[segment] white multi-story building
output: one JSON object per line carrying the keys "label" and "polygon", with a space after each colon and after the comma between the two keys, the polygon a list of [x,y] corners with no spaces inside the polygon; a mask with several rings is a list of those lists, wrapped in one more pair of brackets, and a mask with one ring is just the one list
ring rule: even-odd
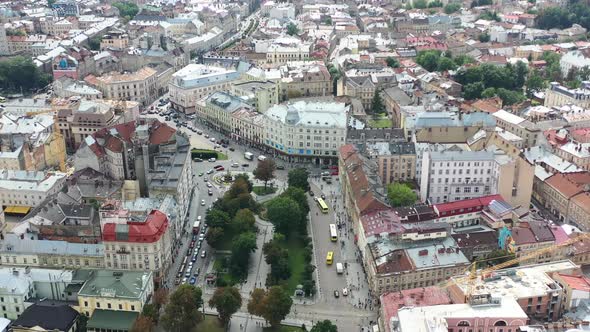
{"label": "white multi-story building", "polygon": [[155,69],[148,67],[144,67],[137,71],[130,73],[122,73],[113,72],[97,77],[91,75],[84,80],[100,90],[105,98],[115,100],[129,100],[136,101],[145,106],[152,102],[157,98],[158,82],[158,73]]}
{"label": "white multi-story building", "polygon": [[547,107],[561,107],[569,104],[584,108],[590,108],[590,82],[584,81],[580,87],[575,89],[571,89],[556,82],[551,82],[550,87],[546,90],[544,104]]}
{"label": "white multi-story building", "polygon": [[172,78],[169,83],[169,94],[172,107],[177,110],[187,114],[191,114],[195,112],[195,104],[202,99],[217,91],[229,91],[231,87],[231,83],[239,79],[239,74],[236,70],[231,70],[221,67],[210,66],[199,64],[190,64],[173,74]]}
{"label": "white multi-story building", "polygon": [[338,149],[345,143],[347,128],[347,115],[349,108],[343,103],[329,102],[297,101],[299,102],[277,105],[270,107],[265,114],[265,133],[263,143],[280,155],[284,155],[288,160],[301,161],[311,161],[318,163],[322,160],[326,162],[337,159]]}
{"label": "white multi-story building", "polygon": [[429,200],[431,204],[468,199],[497,193],[500,174],[500,165],[496,161],[494,152],[488,151],[442,151],[440,152],[426,152],[423,157],[421,176],[421,199],[425,201]]}
{"label": "white multi-story building", "polygon": [[571,51],[563,55],[560,60],[560,67],[563,77],[565,77],[569,74],[571,70],[579,70],[585,67],[590,67],[590,49],[583,49],[581,50],[577,50]]}
{"label": "white multi-story building", "polygon": [[66,177],[66,173],[49,173],[41,171],[26,171],[0,170],[0,202],[3,207],[15,207],[29,209],[27,208],[35,207],[48,197],[60,191],[63,187],[65,183]]}

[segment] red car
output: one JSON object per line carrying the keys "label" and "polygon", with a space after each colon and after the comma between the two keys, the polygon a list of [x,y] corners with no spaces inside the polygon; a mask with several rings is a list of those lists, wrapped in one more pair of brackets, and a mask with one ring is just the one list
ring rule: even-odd
{"label": "red car", "polygon": [[334,165],[332,166],[330,166],[329,169],[334,170],[338,170],[338,166]]}
{"label": "red car", "polygon": [[224,171],[225,170],[224,167],[219,167],[215,169],[218,171]]}
{"label": "red car", "polygon": [[334,176],[338,176],[339,174],[339,172],[337,170],[330,173],[332,174],[330,175]]}

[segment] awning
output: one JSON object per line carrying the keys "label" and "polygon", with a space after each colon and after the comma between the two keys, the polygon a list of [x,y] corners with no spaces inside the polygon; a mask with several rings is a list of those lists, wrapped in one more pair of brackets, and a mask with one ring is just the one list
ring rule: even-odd
{"label": "awning", "polygon": [[8,206],[4,211],[5,213],[14,214],[27,214],[31,208],[26,206]]}

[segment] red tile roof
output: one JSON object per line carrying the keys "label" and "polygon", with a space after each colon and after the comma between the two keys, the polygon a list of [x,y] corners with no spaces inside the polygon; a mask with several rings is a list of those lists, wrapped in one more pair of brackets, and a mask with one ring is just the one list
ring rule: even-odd
{"label": "red tile roof", "polygon": [[559,226],[553,225],[551,225],[551,233],[552,231],[554,238],[555,236],[555,244],[560,244],[570,239],[569,237],[563,228]]}
{"label": "red tile roof", "polygon": [[164,123],[155,122],[152,126],[149,140],[151,144],[161,144],[165,143],[170,142],[176,131],[171,127]]}
{"label": "red tile roof", "polygon": [[387,261],[382,264],[376,266],[376,270],[378,274],[385,274],[397,272],[402,272],[411,271],[415,269],[415,267],[411,259],[408,255],[404,249],[398,249],[387,254]]}
{"label": "red tile roof", "polygon": [[590,292],[590,279],[583,275],[571,275],[567,274],[557,273],[565,283],[569,285],[570,288],[583,291]]}
{"label": "red tile roof", "polygon": [[504,201],[501,195],[491,195],[482,197],[471,199],[439,204],[433,205],[434,208],[439,217],[443,217],[461,214],[470,213],[483,210],[483,208],[489,205],[493,200],[500,201]]}
{"label": "red tile roof", "polygon": [[445,291],[436,286],[429,286],[429,287],[404,290],[397,292],[391,292],[381,295],[380,300],[382,310],[384,318],[383,320],[386,326],[385,331],[391,331],[389,325],[391,318],[397,317],[398,309],[405,307],[416,307],[437,305],[452,304],[451,300]]}
{"label": "red tile roof", "polygon": [[[103,230],[103,241],[122,242],[145,243],[150,243],[157,242],[166,231],[168,227],[168,220],[165,214],[157,210],[152,210],[146,218],[144,222],[132,222],[130,221],[123,225],[112,223],[105,224]],[[125,230],[127,234],[121,234],[121,229]],[[116,231],[118,227],[120,231]]]}
{"label": "red tile roof", "polygon": [[340,151],[340,159],[343,163],[342,167],[343,167],[346,173],[346,177],[350,185],[355,203],[359,211],[360,215],[373,210],[378,210],[388,208],[386,204],[375,197],[370,187],[368,178],[363,168],[363,162],[356,148],[352,144],[341,146]]}
{"label": "red tile roof", "polygon": [[583,191],[586,184],[590,184],[590,173],[583,171],[585,172],[565,173],[557,173],[546,179],[545,183],[552,188],[560,193],[567,198],[570,198]]}

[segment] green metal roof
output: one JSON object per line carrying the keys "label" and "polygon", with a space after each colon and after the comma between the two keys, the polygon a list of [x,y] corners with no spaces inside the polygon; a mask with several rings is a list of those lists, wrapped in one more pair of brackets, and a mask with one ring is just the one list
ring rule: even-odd
{"label": "green metal roof", "polygon": [[79,296],[117,298],[138,299],[145,290],[149,282],[153,284],[152,273],[150,272],[122,271],[103,270],[96,270],[84,285],[79,292]]}
{"label": "green metal roof", "polygon": [[108,310],[96,309],[91,317],[87,323],[87,328],[90,329],[116,330],[123,331],[129,331],[133,325],[136,319],[139,314],[138,312],[120,311]]}

